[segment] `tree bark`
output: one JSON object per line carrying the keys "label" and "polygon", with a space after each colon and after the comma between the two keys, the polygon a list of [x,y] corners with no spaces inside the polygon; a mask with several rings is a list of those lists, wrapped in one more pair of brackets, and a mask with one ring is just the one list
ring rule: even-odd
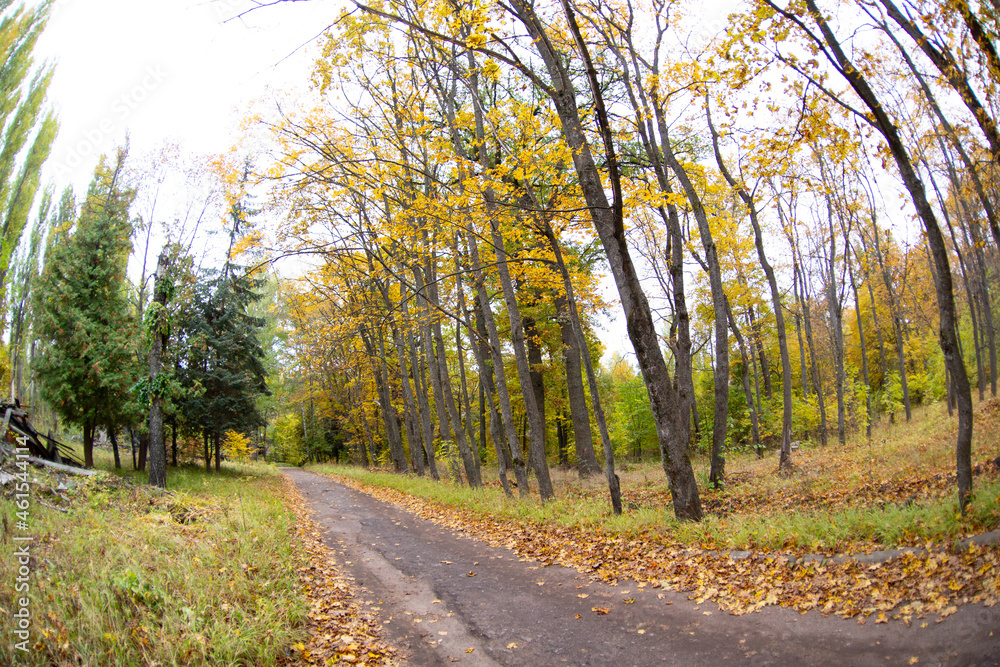
{"label": "tree bark", "polygon": [[563,361],[565,369],[567,393],[571,419],[578,474],[583,477],[598,473],[600,469],[596,459],[584,385],[582,377],[581,350],[574,328],[567,298],[564,294],[557,297],[555,301],[560,328]]}
{"label": "tree bark", "polygon": [[850,257],[852,247],[848,241],[845,250],[845,261],[847,262],[851,287],[854,299],[862,364],[862,377],[865,388],[866,410],[866,422],[865,427],[866,437],[870,442],[872,430],[873,412],[871,397],[871,385],[869,373],[869,366],[866,341],[860,301],[852,263]]}
{"label": "tree bark", "polygon": [[110,440],[111,440],[114,458],[115,469],[120,469],[121,467],[119,449],[114,425],[107,425]]}
{"label": "tree bark", "polygon": [[[506,446],[518,486],[519,495],[524,498],[528,493],[528,482],[524,463],[516,432],[503,359],[501,355],[502,344],[498,335],[488,295],[485,286],[481,260],[476,239],[471,231],[464,236],[469,254],[478,301],[478,312],[488,338],[493,372],[488,377],[495,378],[495,389],[500,405],[500,412]],[[498,453],[503,447],[502,443],[497,443]]]}
{"label": "tree bark", "polygon": [[[563,58],[550,40],[542,23],[526,0],[513,0],[512,7],[519,20],[527,29],[545,65],[551,84],[544,89],[554,103],[567,144],[571,150],[576,173],[594,225],[605,251],[621,300],[627,327],[650,398],[657,430],[664,470],[668,477],[675,514],[682,520],[701,520],[702,510],[697,485],[687,452],[690,419],[689,415],[690,397],[673,387],[668,369],[659,347],[659,341],[652,315],[633,263],[624,230],[620,178],[616,153],[600,86],[578,27],[572,31],[587,67],[590,90],[597,109],[615,204],[608,203],[603,183],[584,131],[576,99],[576,92]],[[573,17],[572,9],[564,2],[564,9],[568,17]]]}
{"label": "tree bark", "polygon": [[810,365],[814,390],[816,394],[820,421],[819,435],[822,447],[827,444],[827,428],[824,392],[822,384],[822,378],[816,354],[811,323],[811,313],[808,300],[809,295],[805,286],[805,278],[797,263],[794,270],[798,278],[799,289],[798,296],[803,316],[803,324],[808,348]]}
{"label": "tree bark", "polygon": [[84,467],[89,469],[93,467],[93,454],[94,426],[93,422],[89,420],[85,420],[83,426]]}
{"label": "tree bark", "polygon": [[168,253],[164,251],[159,254],[155,277],[153,303],[157,305],[156,320],[151,334],[149,358],[149,382],[151,403],[149,420],[150,458],[148,484],[165,489],[167,478],[166,471],[167,467],[163,419],[163,398],[157,387],[157,380],[161,371],[161,358],[167,343],[166,305],[168,297],[167,293],[166,274],[171,263]]}

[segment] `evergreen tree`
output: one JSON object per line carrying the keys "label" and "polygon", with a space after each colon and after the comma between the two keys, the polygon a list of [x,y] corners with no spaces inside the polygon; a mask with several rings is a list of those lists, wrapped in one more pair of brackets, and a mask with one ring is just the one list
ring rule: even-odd
{"label": "evergreen tree", "polygon": [[222,273],[201,277],[188,304],[178,315],[176,334],[178,347],[185,350],[178,361],[178,374],[184,397],[178,401],[178,410],[183,416],[188,428],[200,432],[205,439],[206,467],[210,467],[209,443],[214,447],[216,470],[220,467],[222,438],[229,431],[248,433],[262,425],[263,420],[256,403],[258,396],[269,394],[266,383],[265,356],[260,344],[258,330],[265,325],[264,319],[251,315],[249,309],[259,298],[263,279],[251,275],[240,267],[227,263]]}
{"label": "evergreen tree", "polygon": [[85,465],[91,468],[94,428],[101,424],[113,424],[120,420],[123,407],[132,403],[129,390],[136,380],[135,324],[126,299],[126,266],[131,247],[129,212],[135,193],[121,182],[126,151],[121,149],[112,165],[102,156],[75,226],[61,242],[51,247],[33,301],[36,324],[43,348],[35,367],[44,400],[67,421],[83,428]]}

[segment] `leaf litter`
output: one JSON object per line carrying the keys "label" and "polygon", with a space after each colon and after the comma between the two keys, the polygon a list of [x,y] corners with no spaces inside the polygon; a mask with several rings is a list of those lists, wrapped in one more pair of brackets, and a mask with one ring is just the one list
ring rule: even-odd
{"label": "leaf litter", "polygon": [[802,560],[806,552],[736,554],[732,552],[693,548],[672,542],[662,533],[646,531],[633,538],[609,534],[596,527],[568,527],[502,520],[465,510],[435,504],[395,490],[366,484],[333,474],[337,481],[445,527],[495,546],[510,548],[520,559],[536,561],[542,566],[559,565],[570,567],[611,584],[629,580],[658,589],[682,592],[698,604],[713,601],[722,610],[738,615],[754,612],[770,605],[864,620],[874,615],[877,623],[896,618],[908,624],[913,620],[934,617],[938,622],[955,612],[957,605],[975,603],[993,606],[1000,602],[1000,544],[959,548],[928,544],[923,552],[906,553],[877,564],[856,561]]}
{"label": "leaf litter", "polygon": [[332,552],[324,545],[319,526],[311,519],[305,501],[286,477],[283,482],[287,505],[297,518],[293,533],[305,558],[297,573],[309,606],[306,624],[307,639],[290,647],[283,665],[318,665],[351,664],[361,666],[394,666],[400,664],[396,650],[384,640],[376,609],[366,608],[352,589],[351,580],[337,569]]}

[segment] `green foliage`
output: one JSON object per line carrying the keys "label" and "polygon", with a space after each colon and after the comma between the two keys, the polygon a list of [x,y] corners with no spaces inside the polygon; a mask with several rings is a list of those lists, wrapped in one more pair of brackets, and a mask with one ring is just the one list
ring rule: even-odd
{"label": "green foliage", "polygon": [[231,430],[248,432],[264,423],[256,404],[258,396],[269,394],[263,362],[265,355],[259,344],[258,331],[264,324],[264,320],[249,313],[250,306],[257,301],[262,280],[231,264],[227,264],[221,273],[208,272],[200,276],[194,276],[189,296],[174,315],[172,350],[176,378],[182,390],[174,402],[176,411],[188,429],[200,433],[206,432],[220,436]]}
{"label": "green foliage", "polygon": [[129,392],[141,371],[137,361],[133,319],[125,295],[125,271],[131,244],[130,206],[135,192],[123,186],[121,177],[126,151],[120,150],[113,165],[102,157],[75,226],[61,241],[50,248],[34,299],[35,318],[44,349],[35,367],[44,399],[67,421],[84,426],[120,423],[134,407]]}
{"label": "green foliage", "polygon": [[628,371],[622,370],[615,372],[614,397],[610,407],[610,428],[612,440],[615,444],[616,456],[641,460],[643,451],[650,453],[658,451],[655,423],[645,385],[640,376],[629,366]]}
{"label": "green foliage", "polygon": [[47,90],[53,71],[51,66],[36,71],[33,65],[32,51],[46,23],[50,6],[47,2],[29,10],[22,6],[11,12],[7,11],[9,2],[0,5],[0,50],[3,54],[0,69],[0,167],[0,305],[6,309],[7,281],[12,256],[19,243],[39,188],[42,167],[48,157],[58,126],[55,115],[44,110]]}
{"label": "green foliage", "polygon": [[793,394],[792,413],[792,423],[793,433],[800,434],[808,432],[814,432],[819,428],[820,420],[818,405],[818,401],[815,394],[811,394],[806,398],[801,397],[801,395]]}
{"label": "green foliage", "polygon": [[306,455],[303,441],[301,419],[297,414],[287,413],[275,419],[272,434],[274,442],[270,457],[272,460],[284,462],[293,465],[300,465],[306,461]]}

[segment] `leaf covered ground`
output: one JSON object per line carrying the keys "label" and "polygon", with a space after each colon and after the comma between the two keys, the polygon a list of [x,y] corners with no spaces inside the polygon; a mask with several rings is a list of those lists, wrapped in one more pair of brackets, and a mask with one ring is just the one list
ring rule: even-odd
{"label": "leaf covered ground", "polygon": [[803,611],[814,609],[847,617],[874,618],[877,623],[896,618],[908,621],[931,618],[939,620],[953,613],[961,603],[981,603],[991,607],[1000,601],[1000,548],[997,544],[960,550],[933,548],[923,555],[905,554],[882,564],[797,562],[785,554],[741,554],[689,548],[669,542],[659,535],[649,534],[630,539],[590,529],[560,527],[536,523],[524,525],[480,516],[472,512],[433,504],[392,489],[364,484],[341,476],[337,480],[442,525],[495,546],[510,547],[519,557],[543,564],[570,566],[609,582],[631,579],[640,585],[686,592],[697,602],[714,601],[722,609],[739,615],[774,604]]}
{"label": "leaf covered ground", "polygon": [[[892,619],[923,623],[943,620],[964,603],[994,605],[1000,602],[1000,547],[996,542],[974,546],[962,539],[996,530],[1000,524],[1000,449],[994,433],[1000,432],[1000,400],[984,402],[977,412],[977,437],[974,451],[976,496],[966,517],[956,515],[952,428],[941,407],[921,413],[913,424],[877,428],[874,438],[845,446],[809,447],[796,453],[793,475],[776,475],[774,460],[733,459],[726,489],[704,491],[707,520],[694,527],[669,521],[669,489],[655,470],[622,472],[622,484],[627,513],[639,519],[623,528],[610,515],[601,481],[580,482],[565,474],[556,502],[539,507],[534,521],[522,501],[472,499],[464,508],[456,490],[436,496],[422,491],[439,483],[422,482],[409,487],[393,475],[338,475],[339,480],[421,516],[491,544],[510,548],[524,559],[573,567],[606,581],[634,580],[641,586],[683,591],[699,603],[712,601],[733,614],[743,614],[773,605],[876,622]],[[602,509],[570,519],[558,514],[589,504]],[[866,561],[851,556],[872,554]]]}
{"label": "leaf covered ground", "polygon": [[307,640],[294,645],[285,664],[325,665],[330,664],[348,664],[378,666],[397,664],[396,651],[382,639],[380,621],[371,611],[366,609],[355,596],[351,583],[336,567],[331,553],[323,544],[320,528],[311,519],[303,499],[286,477],[284,484],[285,501],[296,517],[294,533],[305,559],[297,572],[308,603]]}

